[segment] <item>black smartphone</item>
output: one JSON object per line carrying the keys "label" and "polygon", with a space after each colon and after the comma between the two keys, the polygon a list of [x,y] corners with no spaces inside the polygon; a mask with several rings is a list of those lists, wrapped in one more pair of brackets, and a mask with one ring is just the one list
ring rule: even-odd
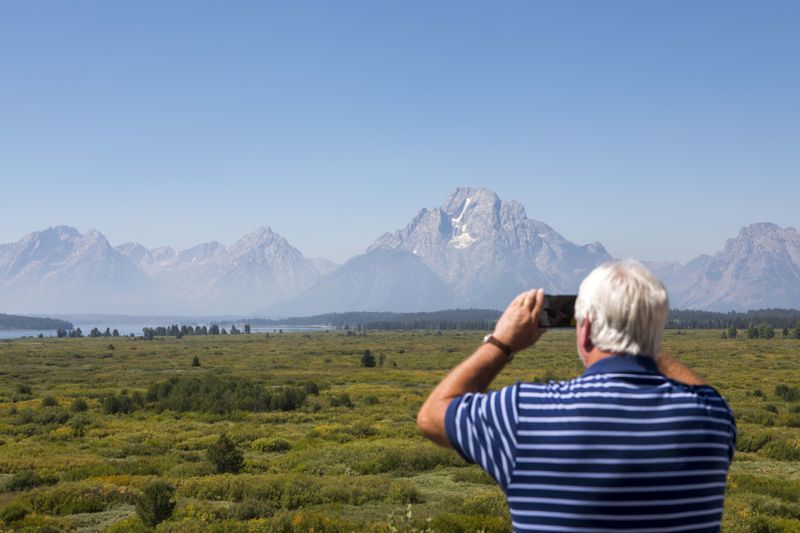
{"label": "black smartphone", "polygon": [[576,323],[575,318],[575,302],[578,295],[544,295],[543,308],[539,318],[539,326],[545,328],[551,328],[574,327]]}

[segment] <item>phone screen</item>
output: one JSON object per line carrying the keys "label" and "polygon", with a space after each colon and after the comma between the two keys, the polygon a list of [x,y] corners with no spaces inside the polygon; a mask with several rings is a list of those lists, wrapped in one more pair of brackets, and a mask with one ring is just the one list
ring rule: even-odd
{"label": "phone screen", "polygon": [[575,318],[575,302],[578,295],[545,295],[544,298],[543,308],[539,318],[539,327],[551,328],[574,327],[576,323]]}

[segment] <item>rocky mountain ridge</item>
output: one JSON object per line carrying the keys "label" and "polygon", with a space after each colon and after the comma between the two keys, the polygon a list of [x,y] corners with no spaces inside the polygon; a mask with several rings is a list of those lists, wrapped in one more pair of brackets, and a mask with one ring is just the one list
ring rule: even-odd
{"label": "rocky mountain ridge", "polygon": [[[363,253],[338,266],[324,259],[308,258],[269,227],[260,227],[230,245],[210,241],[180,251],[167,246],[150,249],[133,242],[113,247],[97,229],[82,234],[75,228],[61,226],[27,234],[15,243],[0,244],[0,311],[24,313],[105,313],[260,314],[270,316],[306,315],[336,311],[427,311],[454,307],[501,308],[517,293],[529,287],[542,286],[552,293],[574,293],[583,277],[595,266],[612,258],[600,243],[575,244],[545,223],[528,217],[521,203],[501,200],[493,191],[483,188],[457,188],[439,207],[421,209],[403,228],[379,236]],[[782,228],[769,222],[746,225],[714,255],[702,255],[685,264],[673,262],[646,263],[667,285],[673,307],[727,311],[774,307],[800,307],[800,234],[792,227]]]}

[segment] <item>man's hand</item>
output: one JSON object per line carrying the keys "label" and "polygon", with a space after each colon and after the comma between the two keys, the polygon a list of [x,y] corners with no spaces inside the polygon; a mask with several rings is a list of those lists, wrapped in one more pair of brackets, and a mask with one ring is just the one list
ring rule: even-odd
{"label": "man's hand", "polygon": [[[417,418],[417,425],[426,437],[438,444],[447,447],[451,446],[445,427],[445,415],[448,407],[454,398],[469,392],[484,392],[492,381],[508,362],[507,358],[498,347],[488,344],[481,344],[473,354],[454,369],[437,385],[421,408]],[[534,344],[545,330],[538,329],[538,319],[542,308],[544,296],[543,289],[521,293],[509,306],[498,321],[493,335],[515,352],[522,350]]]}
{"label": "man's hand", "polygon": [[532,289],[517,296],[503,313],[496,325],[493,336],[511,349],[512,353],[516,353],[533,345],[546,330],[539,328],[538,323],[544,300],[544,289]]}

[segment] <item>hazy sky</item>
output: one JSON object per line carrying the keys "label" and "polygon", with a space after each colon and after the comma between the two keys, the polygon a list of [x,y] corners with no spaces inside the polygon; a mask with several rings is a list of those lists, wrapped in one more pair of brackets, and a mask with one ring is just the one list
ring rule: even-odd
{"label": "hazy sky", "polygon": [[704,252],[715,252],[744,225],[758,221],[800,226],[800,2],[673,1],[363,2],[6,1],[0,6],[0,242],[15,241],[28,232],[59,224],[98,229],[115,245],[132,239],[148,246],[168,244],[183,248],[209,239],[230,243],[259,225],[269,225],[306,254],[341,261],[364,250],[379,234],[404,226],[420,208],[437,206],[459,185],[485,186],[524,204],[530,217],[546,222],[575,243],[600,241],[616,256],[686,260]]}

